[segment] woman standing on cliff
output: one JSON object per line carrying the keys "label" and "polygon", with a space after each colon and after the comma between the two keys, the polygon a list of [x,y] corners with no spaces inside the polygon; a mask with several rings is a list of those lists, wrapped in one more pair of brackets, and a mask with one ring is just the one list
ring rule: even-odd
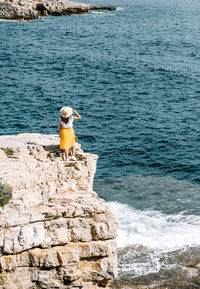
{"label": "woman standing on cliff", "polygon": [[[73,127],[73,121],[76,120],[81,119],[81,116],[74,110],[70,107],[62,107],[60,111],[60,117],[61,115],[60,122],[59,132],[60,134],[60,149],[63,149],[65,154],[66,160],[69,161],[68,154],[68,150],[71,146],[72,150],[72,155],[71,160],[75,161],[77,160],[75,156],[75,135]],[[77,116],[73,116],[73,113],[77,114],[75,115]]]}

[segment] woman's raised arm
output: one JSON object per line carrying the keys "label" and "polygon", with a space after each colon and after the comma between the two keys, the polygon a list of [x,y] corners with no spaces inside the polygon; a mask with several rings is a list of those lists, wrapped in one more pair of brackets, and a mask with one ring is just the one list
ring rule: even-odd
{"label": "woman's raised arm", "polygon": [[76,120],[81,119],[81,117],[76,110],[73,110],[73,112],[78,116],[76,117],[72,117]]}

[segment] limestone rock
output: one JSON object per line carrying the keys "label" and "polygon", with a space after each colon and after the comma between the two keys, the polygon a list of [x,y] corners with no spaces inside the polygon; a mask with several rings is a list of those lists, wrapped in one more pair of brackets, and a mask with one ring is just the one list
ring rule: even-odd
{"label": "limestone rock", "polygon": [[29,20],[34,19],[38,17],[38,11],[33,9],[19,6],[12,5],[11,3],[5,2],[0,2],[0,19],[18,20],[22,19],[25,20]]}
{"label": "limestone rock", "polygon": [[50,15],[57,16],[75,14],[82,14],[88,12],[92,10],[102,9],[111,10],[115,10],[115,8],[111,6],[101,6],[90,4],[80,3],[76,2],[72,2],[65,0],[0,0],[0,19],[19,20],[31,20],[43,16],[52,16]]}
{"label": "limestone rock", "polygon": [[93,155],[83,152],[79,144],[76,144],[76,152],[78,160],[76,163],[66,163],[62,158],[62,154],[59,149],[59,139],[57,135],[22,134],[14,136],[0,136],[0,182],[11,186],[13,197],[8,204],[0,209],[0,288],[4,289],[69,288],[75,288],[90,289],[108,287],[109,282],[116,276],[116,236],[117,224],[105,201],[99,198],[93,190],[93,180],[96,168],[97,155]]}

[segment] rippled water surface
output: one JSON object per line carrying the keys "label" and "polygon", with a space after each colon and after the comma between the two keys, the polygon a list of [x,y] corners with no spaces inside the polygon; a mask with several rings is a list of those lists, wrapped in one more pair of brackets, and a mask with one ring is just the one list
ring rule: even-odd
{"label": "rippled water surface", "polygon": [[78,16],[45,18],[23,23],[0,21],[0,41],[1,45],[0,64],[0,105],[1,109],[0,122],[0,134],[8,134],[26,132],[57,133],[59,110],[63,105],[72,105],[84,117],[76,125],[76,132],[84,149],[100,154],[97,178],[135,174],[173,175],[177,177],[199,182],[200,168],[199,152],[200,130],[200,103],[199,62],[200,58],[199,1],[163,1],[126,0],[122,1],[97,2],[111,4],[121,8],[117,11],[105,13],[95,13]]}
{"label": "rippled water surface", "polygon": [[[200,209],[199,189],[200,175],[200,30],[199,18],[200,4],[198,0],[148,0],[100,1],[94,0],[99,4],[108,4],[120,7],[117,11],[60,17],[44,18],[29,22],[18,22],[0,21],[0,134],[9,134],[25,132],[58,133],[59,110],[64,105],[70,105],[82,115],[82,120],[75,123],[75,131],[84,150],[99,154],[95,188],[101,196],[111,203],[111,208],[118,218],[120,235],[119,246],[127,249],[119,251],[120,261],[119,268],[129,268],[133,277],[139,274],[146,274],[162,267],[162,256],[166,243],[169,252],[177,249],[184,250],[185,246],[198,248],[200,237],[199,213]],[[142,255],[144,259],[139,271],[133,271],[138,267],[137,257]],[[153,256],[160,256],[156,264]],[[160,247],[159,238],[164,246]],[[127,238],[131,244],[126,243]]]}

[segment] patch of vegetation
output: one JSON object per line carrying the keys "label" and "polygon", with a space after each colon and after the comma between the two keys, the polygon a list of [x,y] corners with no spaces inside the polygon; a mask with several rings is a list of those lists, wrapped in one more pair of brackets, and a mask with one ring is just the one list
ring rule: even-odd
{"label": "patch of vegetation", "polygon": [[8,185],[5,184],[1,184],[0,182],[0,207],[1,207],[7,204],[12,197],[12,187]]}
{"label": "patch of vegetation", "polygon": [[44,161],[34,155],[34,157],[37,161],[42,162]]}
{"label": "patch of vegetation", "polygon": [[30,146],[27,146],[27,148],[29,151],[29,155],[33,155],[33,152]]}
{"label": "patch of vegetation", "polygon": [[58,215],[57,216],[53,216],[53,217],[47,219],[47,221],[57,220],[58,219],[62,217]]}
{"label": "patch of vegetation", "polygon": [[49,197],[48,202],[51,202],[52,200],[52,198],[50,198]]}
{"label": "patch of vegetation", "polygon": [[6,156],[10,156],[14,154],[14,151],[10,148],[6,147],[8,148],[1,147],[1,151],[2,150],[8,155]]}
{"label": "patch of vegetation", "polygon": [[84,155],[76,153],[75,155],[78,161],[82,161],[86,160],[86,157]]}
{"label": "patch of vegetation", "polygon": [[79,204],[84,203],[84,200],[78,200],[77,203]]}
{"label": "patch of vegetation", "polygon": [[88,162],[87,164],[87,159],[84,155],[76,153],[75,155],[78,161],[84,161],[84,165],[87,166]]}
{"label": "patch of vegetation", "polygon": [[78,136],[75,136],[75,142],[78,142]]}
{"label": "patch of vegetation", "polygon": [[54,160],[53,157],[52,153],[48,152],[50,153],[47,153],[47,158],[49,158],[52,162]]}
{"label": "patch of vegetation", "polygon": [[62,217],[58,215],[56,216],[55,216],[51,219],[56,220]]}
{"label": "patch of vegetation", "polygon": [[68,163],[64,166],[67,167],[72,167],[78,171],[80,170],[76,163]]}

